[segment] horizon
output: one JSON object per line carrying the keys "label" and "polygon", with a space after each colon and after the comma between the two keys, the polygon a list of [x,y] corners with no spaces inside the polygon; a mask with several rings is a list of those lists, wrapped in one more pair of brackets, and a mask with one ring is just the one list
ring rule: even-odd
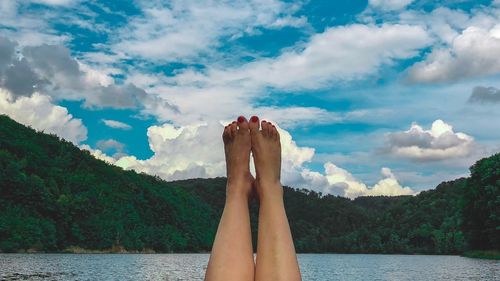
{"label": "horizon", "polygon": [[158,176],[165,180],[223,177],[225,173],[221,134],[224,125],[242,115],[249,119],[253,114],[278,125],[283,146],[283,185],[352,198],[365,195],[408,195],[434,188],[440,183],[469,175],[468,167],[478,160],[500,152],[500,81],[500,1],[390,1],[378,0],[331,3],[327,1],[174,1],[164,4],[147,1],[98,3],[75,0],[45,0],[21,1],[7,0],[0,5],[0,113],[37,130],[55,134],[92,153],[95,157],[123,168]]}

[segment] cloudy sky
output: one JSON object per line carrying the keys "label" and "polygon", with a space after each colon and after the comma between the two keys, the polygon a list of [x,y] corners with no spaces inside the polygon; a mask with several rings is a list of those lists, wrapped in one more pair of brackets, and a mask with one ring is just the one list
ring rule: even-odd
{"label": "cloudy sky", "polygon": [[500,1],[356,0],[345,1],[211,0],[158,1],[1,0],[0,8],[0,112],[34,128],[56,134],[91,152],[94,156],[124,168],[157,175],[167,180],[223,176],[225,170],[221,138],[223,124],[241,115],[249,117],[255,114],[279,125],[283,146],[283,184],[344,196],[413,194],[434,187],[441,181],[468,175],[468,167],[478,159],[500,151]]}

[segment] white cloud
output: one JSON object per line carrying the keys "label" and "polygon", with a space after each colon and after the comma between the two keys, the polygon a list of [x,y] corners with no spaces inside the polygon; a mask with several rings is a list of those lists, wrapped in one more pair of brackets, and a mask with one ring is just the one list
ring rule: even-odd
{"label": "white cloud", "polygon": [[469,26],[475,24],[481,26],[492,21],[492,18],[486,15],[482,14],[472,17],[464,11],[460,10],[453,10],[445,7],[441,7],[429,12],[431,13],[419,10],[412,10],[402,11],[399,15],[397,22],[404,24],[419,25],[424,27],[436,39],[435,46],[442,46],[442,41],[446,44],[452,43],[453,39],[460,34],[460,32]]}
{"label": "white cloud", "polygon": [[81,147],[79,148],[89,151],[91,155],[95,157],[95,158],[106,162],[110,164],[114,164],[116,161],[116,159],[107,155],[102,151],[98,149],[92,149],[89,145],[85,144],[79,146]]}
{"label": "white cloud", "polygon": [[73,5],[81,1],[82,0],[31,0],[31,2],[42,4],[60,6],[66,6]]}
{"label": "white cloud", "polygon": [[149,94],[144,90],[132,84],[116,84],[113,78],[99,70],[76,60],[72,57],[69,49],[60,45],[53,45],[27,46],[20,49],[21,55],[16,54],[15,50],[17,43],[1,36],[0,38],[0,86],[7,89],[15,96],[29,96],[35,91],[59,100],[83,100],[86,108],[100,108],[104,107],[142,109],[150,110],[159,107],[166,113],[172,114],[178,111],[176,107],[155,95]]}
{"label": "white cloud", "polygon": [[277,29],[285,27],[293,27],[297,28],[302,27],[307,25],[307,19],[305,16],[295,17],[288,15],[287,16],[280,18],[277,19],[268,26],[270,28],[277,28]]}
{"label": "white cloud", "polygon": [[[179,107],[180,114],[173,115],[168,111],[165,115],[161,107],[153,108],[145,111],[163,120],[172,120],[174,124],[183,125],[210,119],[221,120],[234,117],[235,113],[250,116],[256,113],[275,120],[287,128],[299,124],[338,122],[341,118],[336,114],[317,107],[296,107],[290,108],[255,105],[256,98],[262,99],[271,94],[270,87],[286,91],[297,91],[301,89],[314,89],[325,88],[336,82],[340,83],[355,79],[361,79],[376,73],[382,65],[390,64],[397,60],[410,58],[418,54],[419,50],[430,43],[430,39],[423,28],[409,25],[351,25],[341,27],[329,28],[324,32],[313,36],[302,45],[298,45],[292,50],[284,51],[279,57],[262,59],[239,66],[220,68],[214,65],[208,66],[206,70],[187,69],[171,77],[134,75],[132,81]],[[233,112],[236,107],[238,112]],[[203,104],[203,110],[199,109]]]}
{"label": "white cloud", "polygon": [[107,126],[111,128],[126,130],[130,130],[132,127],[129,125],[125,123],[119,121],[107,119],[102,119],[103,123]]}
{"label": "white cloud", "polygon": [[220,138],[222,125],[215,123],[176,127],[169,124],[149,127],[147,132],[150,147],[154,154],[151,158],[144,160],[139,160],[133,156],[121,157],[115,164],[126,169],[132,169],[150,174],[157,175],[167,180],[182,179],[194,177],[212,177],[224,175],[225,169],[224,155],[222,143]]}
{"label": "white cloud", "polygon": [[[110,157],[103,153],[105,147],[95,150],[86,147],[95,157],[124,168],[159,176],[166,180],[172,180],[202,177],[201,178],[225,176],[225,164],[222,139],[220,135],[224,126],[219,123],[200,124],[177,127],[170,124],[165,124],[161,126],[153,126],[148,129],[148,136],[150,147],[154,154],[151,158],[143,160],[138,159],[134,156]],[[325,163],[325,174],[309,170],[305,167],[306,163],[311,161],[315,153],[313,148],[298,146],[288,131],[278,127],[281,136],[282,152],[282,184],[299,188],[307,188],[322,192],[343,195],[351,198],[364,195],[401,195],[414,193],[410,188],[401,186],[388,168],[382,168],[383,179],[376,184],[370,187],[357,180],[348,172],[329,162]]]}
{"label": "white cloud", "polygon": [[16,99],[7,91],[0,88],[0,114],[6,114],[19,123],[30,126],[35,129],[50,133],[56,134],[60,137],[77,144],[87,139],[87,128],[83,125],[81,120],[73,117],[66,108],[52,104],[50,97],[41,95],[36,93],[29,97],[20,97]]}
{"label": "white cloud", "polygon": [[355,24],[351,25],[329,28],[322,33],[314,35],[304,46],[297,46],[297,50],[287,51],[278,57],[258,60],[233,69],[210,69],[206,75],[189,71],[177,75],[173,80],[179,84],[194,83],[201,83],[207,85],[240,85],[244,87],[256,88],[268,86],[280,89],[314,89],[326,87],[332,81],[346,81],[363,78],[368,75],[376,73],[383,64],[390,64],[399,59],[406,59],[416,56],[421,48],[428,46],[432,41],[424,29],[420,26],[400,25],[367,25]]}
{"label": "white cloud", "polygon": [[326,177],[331,189],[334,188],[339,188],[344,190],[344,195],[347,197],[352,198],[360,196],[376,196],[385,195],[389,196],[404,195],[411,195],[415,193],[411,188],[401,186],[394,175],[389,168],[382,168],[381,171],[383,178],[370,188],[365,184],[359,181],[349,172],[329,162],[324,165]]}
{"label": "white cloud", "polygon": [[96,143],[97,151],[94,151],[94,154],[105,153],[113,153],[113,159],[117,159],[121,157],[126,156],[125,151],[125,144],[113,139],[108,139],[106,140],[100,140]]}
{"label": "white cloud", "polygon": [[166,5],[159,5],[150,1],[139,1],[143,14],[132,18],[129,22],[118,34],[117,43],[111,48],[118,53],[126,53],[132,56],[138,56],[142,58],[166,61],[177,61],[197,57],[201,54],[211,53],[220,43],[220,38],[237,38],[246,33],[251,35],[257,28],[280,28],[286,26],[298,27],[306,23],[305,18],[295,18],[292,14],[297,8],[297,4],[288,4],[277,0],[227,1],[197,1],[175,0]]}
{"label": "white cloud", "polygon": [[47,17],[49,17],[45,11],[41,12],[39,9],[35,12],[27,11],[24,13],[19,13],[18,9],[21,5],[20,1],[12,0],[2,0],[0,3],[0,24],[3,28],[0,30],[0,34],[8,38],[18,41],[23,46],[30,46],[44,44],[60,44],[69,40],[69,34],[59,34],[52,28],[48,22]]}
{"label": "white cloud", "polygon": [[446,160],[450,158],[467,157],[472,153],[475,147],[475,143],[473,137],[460,132],[454,133],[452,126],[441,120],[437,120],[433,122],[430,130],[425,130],[414,122],[408,131],[391,133],[386,134],[387,141],[387,145],[386,149],[388,153],[400,157],[421,161],[427,161]]}
{"label": "white cloud", "polygon": [[487,75],[491,75],[500,73],[500,58],[498,55],[500,52],[500,23],[490,29],[472,26],[467,28],[459,35],[454,38],[448,48],[437,48],[432,51],[424,61],[417,63],[409,69],[409,78],[411,81],[428,83],[456,81],[465,78],[470,78]]}
{"label": "white cloud", "polygon": [[[193,80],[193,85],[184,85],[174,86],[168,85],[168,79],[159,82],[153,87],[147,88],[148,92],[154,93],[178,107],[178,111],[175,115],[167,108],[159,106],[146,108],[143,112],[154,116],[160,120],[164,121],[168,120],[177,125],[187,125],[200,122],[232,119],[240,115],[249,117],[256,114],[262,117],[275,120],[287,128],[314,123],[324,123],[338,121],[339,117],[335,113],[316,107],[295,106],[283,107],[274,106],[254,105],[257,98],[264,98],[268,93],[263,90],[247,87],[230,85],[224,86],[211,85],[207,86],[197,86]],[[143,77],[142,79],[146,84],[153,80],[148,78]]]}
{"label": "white cloud", "polygon": [[122,143],[113,139],[108,139],[106,140],[102,140],[98,141],[96,145],[98,149],[102,150],[103,151],[107,150],[112,149],[119,151],[121,151],[124,149],[125,145]]}
{"label": "white cloud", "polygon": [[369,0],[369,6],[370,6],[376,9],[384,11],[389,11],[400,10],[406,7],[414,1],[415,0]]}

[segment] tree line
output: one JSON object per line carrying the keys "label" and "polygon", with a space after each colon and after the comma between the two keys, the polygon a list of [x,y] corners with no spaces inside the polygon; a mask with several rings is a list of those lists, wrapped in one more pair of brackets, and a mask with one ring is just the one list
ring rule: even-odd
{"label": "tree line", "polygon": [[[0,116],[0,252],[13,252],[30,250],[56,252],[72,247],[98,250],[121,249],[129,251],[184,252],[202,252],[210,250],[225,200],[225,178],[200,179],[166,182],[157,177],[125,170],[96,159],[87,152],[57,137],[20,125],[6,116]],[[481,160],[471,167],[471,176],[439,184],[435,189],[422,192],[415,196],[377,197],[359,197],[353,200],[337,196],[321,194],[310,190],[285,187],[285,204],[297,252],[457,254],[469,249],[486,250],[500,250],[500,153]],[[258,203],[251,203],[252,232],[257,233]]]}

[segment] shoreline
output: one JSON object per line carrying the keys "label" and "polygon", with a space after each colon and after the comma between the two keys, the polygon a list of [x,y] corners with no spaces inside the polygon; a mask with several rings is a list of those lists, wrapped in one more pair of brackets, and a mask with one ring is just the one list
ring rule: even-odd
{"label": "shoreline", "polygon": [[[210,252],[158,252],[152,249],[134,250],[127,250],[123,247],[114,247],[110,249],[96,250],[98,249],[87,249],[79,247],[69,247],[61,251],[41,251],[34,249],[21,250],[14,252],[0,252],[0,254],[103,254],[101,255],[110,254],[210,254]],[[489,250],[487,251],[469,251],[464,253],[450,254],[439,254],[417,253],[345,253],[325,252],[321,253],[317,252],[298,252],[297,255],[308,254],[319,254],[354,255],[407,255],[411,256],[415,255],[436,256],[457,256],[476,259],[500,260],[500,251]]]}
{"label": "shoreline", "polygon": [[11,252],[4,252],[0,251],[0,254],[206,254],[211,252],[158,252],[152,249],[132,250],[128,250],[121,246],[115,246],[111,248],[107,249],[97,250],[99,249],[89,249],[73,246],[72,246],[59,251],[43,251],[35,249],[24,249]]}
{"label": "shoreline", "polygon": [[469,258],[479,259],[496,260],[500,260],[500,251],[494,250],[475,250],[471,251],[468,251],[462,254],[461,256]]}

